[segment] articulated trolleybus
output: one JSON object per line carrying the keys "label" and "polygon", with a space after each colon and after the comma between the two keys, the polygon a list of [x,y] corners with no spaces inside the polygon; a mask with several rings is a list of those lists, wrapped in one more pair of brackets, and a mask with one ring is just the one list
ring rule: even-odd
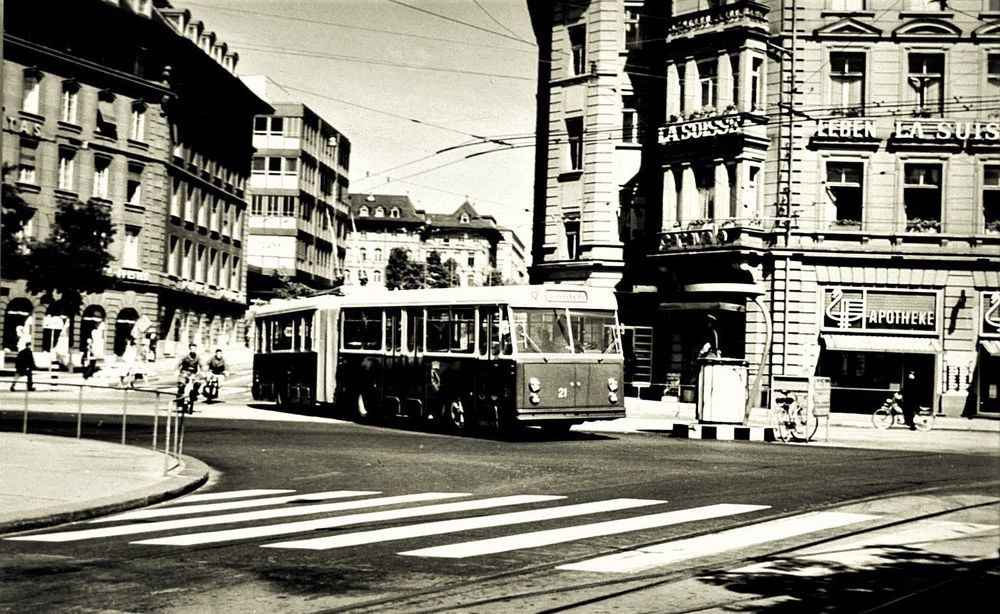
{"label": "articulated trolleybus", "polygon": [[367,290],[343,296],[322,296],[290,300],[275,300],[256,311],[253,398],[288,405],[334,404],[349,409],[360,421],[407,417],[443,422],[459,432],[477,425],[503,429],[532,424],[560,431],[584,421],[621,418],[625,415],[622,390],[623,359],[615,296],[611,290],[579,286],[538,285],[393,291]]}

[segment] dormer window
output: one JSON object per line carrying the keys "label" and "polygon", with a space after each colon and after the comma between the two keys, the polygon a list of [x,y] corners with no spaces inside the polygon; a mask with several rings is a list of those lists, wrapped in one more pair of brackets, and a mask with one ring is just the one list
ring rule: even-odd
{"label": "dormer window", "polygon": [[465,224],[469,223],[470,219],[468,214],[464,213],[460,215],[460,223]]}
{"label": "dormer window", "polygon": [[384,207],[380,206],[378,206],[375,210],[375,216],[376,218],[380,218],[385,217],[385,211]]}
{"label": "dormer window", "polygon": [[369,208],[366,206],[361,206],[358,213],[359,217],[368,217],[369,215]]}
{"label": "dormer window", "polygon": [[390,210],[390,217],[393,218],[399,218],[400,216],[400,211],[398,207],[392,207]]}

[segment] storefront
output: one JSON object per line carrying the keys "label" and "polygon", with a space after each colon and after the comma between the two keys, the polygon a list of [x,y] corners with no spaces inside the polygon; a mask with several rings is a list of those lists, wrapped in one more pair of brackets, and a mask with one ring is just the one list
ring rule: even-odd
{"label": "storefront", "polygon": [[891,394],[900,389],[907,372],[912,370],[916,373],[918,404],[937,410],[938,373],[942,353],[941,330],[941,293],[937,291],[855,288],[851,287],[823,287],[822,292],[822,313],[818,375],[831,378],[831,409],[838,412],[871,413]]}
{"label": "storefront", "polygon": [[981,313],[976,375],[976,390],[978,394],[978,414],[1000,417],[1000,290],[990,292],[980,292],[979,313]]}

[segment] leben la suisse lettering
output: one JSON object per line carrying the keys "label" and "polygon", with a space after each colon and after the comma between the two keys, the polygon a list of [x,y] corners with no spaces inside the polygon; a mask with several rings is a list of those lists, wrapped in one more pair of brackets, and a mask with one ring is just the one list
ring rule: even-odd
{"label": "leben la suisse lettering", "polygon": [[[945,120],[937,121],[913,120],[895,120],[891,137],[898,139],[925,141],[1000,141],[1000,122],[962,121]],[[854,120],[843,119],[819,122],[815,137],[844,140],[867,139],[879,139],[877,124],[872,120]]]}

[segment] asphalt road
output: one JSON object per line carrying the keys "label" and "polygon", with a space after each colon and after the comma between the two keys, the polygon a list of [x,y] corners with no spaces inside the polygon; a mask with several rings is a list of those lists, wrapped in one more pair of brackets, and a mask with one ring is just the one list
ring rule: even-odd
{"label": "asphalt road", "polygon": [[[202,418],[189,421],[184,451],[211,465],[217,474],[199,493],[223,493],[252,489],[279,489],[290,501],[249,510],[288,510],[375,497],[436,497],[354,509],[246,520],[223,516],[244,511],[195,510],[175,516],[76,524],[16,536],[28,538],[123,526],[123,533],[49,542],[0,540],[0,611],[169,612],[461,611],[466,612],[581,611],[681,611],[701,608],[707,589],[686,584],[766,555],[891,523],[925,505],[929,516],[949,510],[980,510],[997,493],[998,459],[994,456],[787,446],[760,443],[677,440],[651,434],[571,434],[555,438],[533,431],[516,439],[457,437],[437,432],[340,423],[264,422]],[[878,513],[852,524],[633,572],[609,574],[557,569],[652,544],[730,531],[805,512],[838,509],[847,502]],[[358,525],[302,525],[285,533],[260,534],[277,524],[508,497],[557,497],[498,501],[496,507],[359,520]],[[908,582],[889,583],[877,591],[836,593],[836,580],[828,580],[825,611],[853,611],[915,592]],[[927,564],[898,557],[890,577],[917,578],[955,570],[993,581],[994,568],[975,567],[956,553]],[[526,544],[475,555],[425,549],[546,531],[551,543]],[[68,432],[76,427],[72,415],[33,417],[32,432]],[[493,526],[442,526],[438,521],[528,512],[540,513],[501,517]],[[688,514],[698,511],[685,521],[638,528],[646,518],[670,512]],[[90,435],[116,437],[119,432],[88,419],[85,429]],[[247,533],[200,542],[198,536],[233,529],[250,529]],[[149,439],[139,417],[128,433],[131,441]],[[815,604],[794,600],[802,609],[790,609],[759,608],[742,611],[817,611]],[[780,593],[803,588],[759,583],[753,589]],[[307,496],[333,491],[359,491],[319,501]],[[18,416],[4,413],[0,429],[16,428]],[[194,543],[132,543],[169,538],[195,539]],[[154,524],[178,519],[188,522],[183,528]],[[303,540],[333,538],[322,546],[303,544]],[[399,533],[367,534],[375,529],[399,529]],[[607,530],[580,534],[591,525]]]}

